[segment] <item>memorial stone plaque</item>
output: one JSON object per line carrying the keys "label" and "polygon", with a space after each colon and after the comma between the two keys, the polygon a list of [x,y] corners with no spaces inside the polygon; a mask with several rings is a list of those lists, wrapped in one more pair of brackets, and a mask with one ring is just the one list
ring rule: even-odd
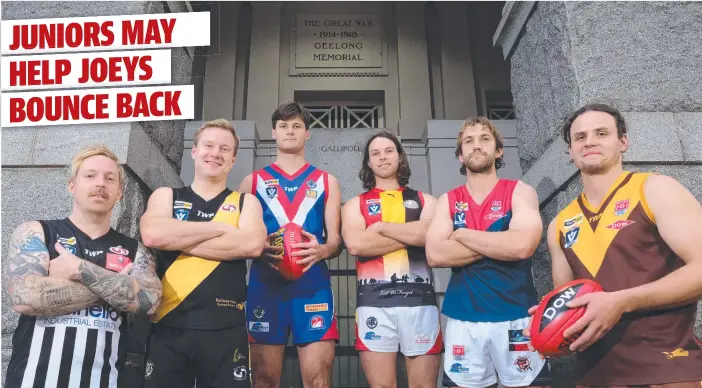
{"label": "memorial stone plaque", "polygon": [[381,15],[377,14],[298,14],[293,28],[291,68],[292,73],[305,72],[345,72],[354,71],[384,73],[386,65],[385,55],[386,45]]}

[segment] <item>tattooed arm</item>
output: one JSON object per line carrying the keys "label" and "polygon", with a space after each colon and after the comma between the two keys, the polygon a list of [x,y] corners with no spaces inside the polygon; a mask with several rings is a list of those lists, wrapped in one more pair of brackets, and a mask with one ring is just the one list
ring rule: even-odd
{"label": "tattooed arm", "polygon": [[[80,260],[77,273],[78,280],[99,296],[106,302],[119,311],[128,312],[141,312],[150,315],[154,313],[160,302],[162,291],[161,282],[156,273],[155,257],[143,244],[139,243],[132,270],[129,275],[117,273],[100,267],[85,260]],[[64,250],[58,253],[71,255]]]}
{"label": "tattooed arm", "polygon": [[44,240],[43,230],[40,223],[36,221],[22,223],[13,233],[6,262],[6,269],[8,285],[8,292],[13,310],[21,314],[35,316],[61,316],[100,303],[100,297],[83,285],[66,279],[48,277],[48,270],[50,259],[49,253]]}

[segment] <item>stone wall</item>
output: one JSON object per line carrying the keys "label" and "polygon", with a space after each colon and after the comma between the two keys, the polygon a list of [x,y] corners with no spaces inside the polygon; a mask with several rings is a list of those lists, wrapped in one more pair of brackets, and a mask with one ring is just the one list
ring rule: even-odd
{"label": "stone wall", "polygon": [[[493,40],[511,62],[512,89],[517,117],[517,132],[519,155],[525,181],[536,188],[541,202],[544,225],[548,225],[558,212],[574,199],[582,190],[581,180],[567,153],[567,146],[560,137],[559,128],[566,116],[584,104],[598,102],[612,104],[623,112],[629,125],[630,148],[624,156],[625,169],[635,171],[653,171],[677,178],[702,202],[702,185],[698,177],[702,171],[702,95],[699,88],[702,76],[699,70],[702,52],[696,43],[702,35],[702,3],[600,3],[576,2],[559,3],[537,2],[508,2],[503,12],[503,18]],[[552,289],[551,266],[544,235],[534,261],[535,281],[539,295],[544,295]],[[557,387],[572,387],[571,360],[563,357],[553,363]],[[701,301],[695,333],[702,337],[702,305]]]}

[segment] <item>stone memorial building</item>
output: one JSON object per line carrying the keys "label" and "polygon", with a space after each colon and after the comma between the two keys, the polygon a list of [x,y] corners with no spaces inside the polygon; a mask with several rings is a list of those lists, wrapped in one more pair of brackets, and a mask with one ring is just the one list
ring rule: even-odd
{"label": "stone memorial building", "polygon": [[[202,121],[220,118],[232,120],[241,138],[241,148],[228,185],[234,190],[245,175],[271,162],[276,153],[271,138],[270,114],[281,103],[295,99],[309,108],[314,117],[306,158],[339,178],[344,201],[362,191],[358,175],[365,138],[382,128],[399,135],[411,159],[411,186],[437,196],[464,182],[453,154],[460,121],[475,114],[490,117],[506,137],[506,167],[497,172],[501,177],[521,179],[537,189],[545,226],[582,188],[576,169],[569,161],[566,145],[558,136],[559,125],[570,112],[588,102],[608,102],[623,111],[630,124],[631,147],[625,156],[626,169],[657,171],[678,178],[702,201],[702,142],[702,3],[694,2],[392,2],[43,2],[2,2],[2,20],[205,11],[211,12],[211,46],[172,49],[173,84],[195,84],[195,120],[17,128],[2,129],[2,258],[6,257],[11,231],[24,220],[67,216],[71,206],[65,167],[83,145],[104,142],[121,158],[128,174],[124,197],[114,213],[113,226],[127,235],[139,236],[138,223],[149,195],[156,187],[189,185],[193,175],[190,154],[193,133]],[[334,387],[367,387],[354,344],[355,258],[345,253],[330,262],[341,337],[334,366]],[[544,240],[534,258],[535,283],[541,296],[551,289],[550,262]],[[3,288],[2,363],[4,372],[11,350],[11,336],[17,321]],[[302,387],[294,348],[287,353],[282,387]],[[551,364],[559,386],[572,386],[567,359]],[[451,270],[435,270],[437,291],[441,302]],[[402,360],[398,360],[399,386],[407,386]]]}

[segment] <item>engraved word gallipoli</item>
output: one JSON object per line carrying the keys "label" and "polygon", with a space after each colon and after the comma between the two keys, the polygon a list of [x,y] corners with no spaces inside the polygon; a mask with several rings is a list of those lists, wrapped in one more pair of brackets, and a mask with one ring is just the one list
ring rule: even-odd
{"label": "engraved word gallipoli", "polygon": [[344,68],[370,68],[382,66],[382,43],[380,15],[372,14],[338,14],[299,14],[297,21],[296,36],[295,65],[299,68],[327,68],[331,67]]}

